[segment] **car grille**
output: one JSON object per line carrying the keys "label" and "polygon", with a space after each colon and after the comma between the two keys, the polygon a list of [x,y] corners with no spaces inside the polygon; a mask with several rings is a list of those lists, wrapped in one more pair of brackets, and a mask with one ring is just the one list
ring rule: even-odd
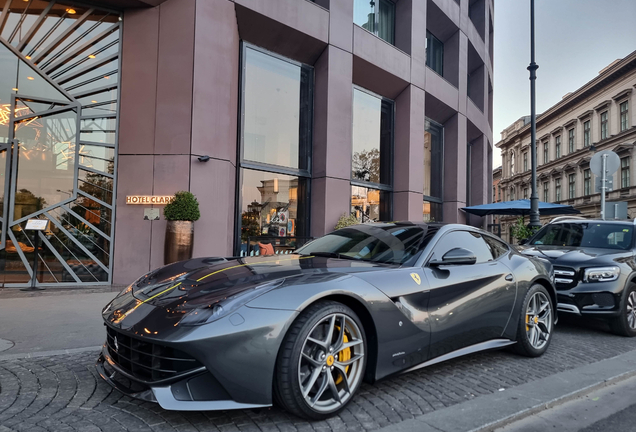
{"label": "car grille", "polygon": [[574,269],[567,267],[556,267],[555,265],[554,269],[556,288],[560,290],[570,289],[577,285],[577,281],[576,272]]}
{"label": "car grille", "polygon": [[107,346],[108,352],[116,365],[137,379],[149,382],[157,381],[171,378],[201,367],[201,363],[187,354],[174,348],[134,338],[111,328],[107,326]]}

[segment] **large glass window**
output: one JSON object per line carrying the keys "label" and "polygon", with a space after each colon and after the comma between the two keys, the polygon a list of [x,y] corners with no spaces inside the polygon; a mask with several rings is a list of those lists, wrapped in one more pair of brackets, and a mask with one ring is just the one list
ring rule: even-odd
{"label": "large glass window", "polygon": [[626,101],[620,104],[620,132],[622,132],[628,129],[629,128],[628,105],[628,101]]}
{"label": "large glass window", "polygon": [[426,65],[440,75],[443,76],[444,47],[444,44],[436,37],[431,33],[427,30],[426,49]]}
{"label": "large glass window", "polygon": [[549,182],[545,181],[547,182],[543,182],[543,201],[545,202],[549,202]]}
{"label": "large glass window", "polygon": [[395,34],[395,3],[390,0],[354,0],[354,23],[369,31],[389,43],[394,44]]}
{"label": "large glass window", "polygon": [[607,138],[608,136],[608,113],[609,112],[605,111],[601,114],[600,119],[601,139],[602,140]]}
{"label": "large glass window", "polygon": [[549,145],[547,141],[545,141],[543,147],[543,153],[544,158],[543,160],[544,164],[548,163],[549,161]]}
{"label": "large glass window", "polygon": [[240,242],[242,255],[256,254],[258,250],[258,243],[273,243],[275,248],[296,246],[295,238],[300,237],[302,243],[308,234],[308,215],[307,208],[309,200],[308,191],[309,180],[306,178],[246,169],[241,169],[241,197]]}
{"label": "large glass window", "polygon": [[585,169],[584,172],[584,195],[586,196],[591,194],[591,170],[589,169]]}
{"label": "large glass window", "polygon": [[557,202],[561,201],[561,180],[562,179],[558,178],[556,179],[555,180],[555,202]]}
{"label": "large glass window", "polygon": [[444,131],[443,126],[429,119],[425,119],[424,154],[424,176],[423,193],[424,197],[423,212],[423,221],[442,221],[443,175],[443,163]]}
{"label": "large glass window", "polygon": [[362,182],[368,182],[390,186],[392,182],[391,167],[392,163],[393,119],[393,102],[384,99],[359,89],[354,89],[353,96],[353,143],[352,166],[352,180]]}
{"label": "large glass window", "polygon": [[568,132],[568,153],[573,153],[575,150],[575,133],[574,128],[570,128]]}
{"label": "large glass window", "polygon": [[558,135],[555,139],[555,151],[556,159],[559,159],[561,156],[561,137],[559,136]]}
{"label": "large glass window", "polygon": [[352,185],[351,190],[351,213],[355,215],[360,223],[383,221],[391,220],[390,192],[366,187]]}
{"label": "large glass window", "polygon": [[245,52],[245,72],[243,88],[243,160],[298,169],[307,169],[307,153],[311,136],[311,123],[312,107],[311,94],[313,81],[311,68],[293,63],[247,46]]}
{"label": "large glass window", "polygon": [[[304,243],[309,232],[309,217],[308,212],[310,175],[309,164],[312,136],[312,114],[313,69],[248,45],[243,45],[244,69],[242,88],[242,113],[240,188],[236,242],[237,253],[244,256],[262,253],[286,253]],[[271,244],[272,248],[262,246]]]}
{"label": "large glass window", "polygon": [[528,152],[524,152],[523,155],[523,168],[524,172],[528,170]]}
{"label": "large glass window", "polygon": [[584,122],[584,147],[589,147],[590,143],[590,122],[589,120]]}

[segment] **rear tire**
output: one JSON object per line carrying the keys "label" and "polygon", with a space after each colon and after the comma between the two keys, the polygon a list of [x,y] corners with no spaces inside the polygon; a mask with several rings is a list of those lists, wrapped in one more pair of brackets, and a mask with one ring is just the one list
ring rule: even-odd
{"label": "rear tire", "polygon": [[628,337],[632,337],[636,336],[636,284],[632,283],[629,283],[626,288],[620,308],[620,315],[610,320],[609,322],[612,332],[618,335]]}
{"label": "rear tire", "polygon": [[516,338],[517,343],[511,347],[518,354],[529,357],[537,357],[542,355],[547,349],[551,341],[554,327],[554,308],[552,300],[546,288],[539,284],[534,284],[527,292],[522,304],[521,314],[520,314]]}
{"label": "rear tire", "polygon": [[332,301],[321,301],[310,306],[294,321],[286,335],[281,347],[277,361],[274,379],[274,394],[276,402],[292,414],[306,419],[319,420],[331,417],[346,407],[362,383],[366,366],[366,352],[367,342],[362,323],[353,310],[343,304]]}

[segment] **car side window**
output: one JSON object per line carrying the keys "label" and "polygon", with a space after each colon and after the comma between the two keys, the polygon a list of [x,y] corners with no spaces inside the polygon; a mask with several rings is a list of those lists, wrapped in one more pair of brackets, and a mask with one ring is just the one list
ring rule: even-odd
{"label": "car side window", "polygon": [[499,240],[489,236],[483,236],[484,239],[489,247],[492,254],[495,259],[497,259],[503,255],[505,255],[509,250],[508,246],[503,242]]}
{"label": "car side window", "polygon": [[459,248],[467,249],[473,252],[477,259],[476,263],[482,263],[494,260],[490,248],[482,236],[478,233],[466,231],[453,231],[443,236],[435,246],[433,252],[432,259],[437,260],[441,260],[446,253],[452,249]]}

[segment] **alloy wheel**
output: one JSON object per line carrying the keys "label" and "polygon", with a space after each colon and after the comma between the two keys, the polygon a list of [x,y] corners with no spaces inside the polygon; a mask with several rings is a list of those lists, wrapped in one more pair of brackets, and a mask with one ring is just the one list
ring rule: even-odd
{"label": "alloy wheel", "polygon": [[345,404],[352,397],[352,391],[356,389],[362,379],[363,371],[363,360],[365,349],[363,337],[358,325],[347,315],[336,313],[328,315],[316,324],[309,333],[303,345],[299,362],[299,370],[298,377],[302,395],[309,407],[318,412],[332,412]]}
{"label": "alloy wheel", "polygon": [[543,292],[536,292],[531,298],[528,304],[526,312],[526,331],[529,343],[536,349],[541,349],[549,340],[552,327],[552,319],[551,302]]}
{"label": "alloy wheel", "polygon": [[636,291],[630,292],[628,297],[626,306],[627,310],[627,320],[628,324],[631,329],[636,329]]}

